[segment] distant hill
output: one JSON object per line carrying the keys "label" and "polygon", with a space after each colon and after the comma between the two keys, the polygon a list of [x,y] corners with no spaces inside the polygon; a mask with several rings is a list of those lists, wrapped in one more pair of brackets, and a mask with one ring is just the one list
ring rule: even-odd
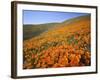
{"label": "distant hill", "polygon": [[45,31],[46,31],[51,28],[53,28],[60,23],[46,23],[48,24],[44,24],[34,25],[23,25],[23,39],[26,40],[39,35]]}

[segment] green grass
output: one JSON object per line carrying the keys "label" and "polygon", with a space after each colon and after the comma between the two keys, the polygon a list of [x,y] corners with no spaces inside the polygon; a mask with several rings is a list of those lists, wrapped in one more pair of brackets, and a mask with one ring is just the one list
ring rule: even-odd
{"label": "green grass", "polygon": [[23,25],[23,40],[26,40],[39,35],[44,32],[50,29],[55,27],[55,26],[59,24],[60,23],[46,23],[48,24],[44,24],[34,25]]}

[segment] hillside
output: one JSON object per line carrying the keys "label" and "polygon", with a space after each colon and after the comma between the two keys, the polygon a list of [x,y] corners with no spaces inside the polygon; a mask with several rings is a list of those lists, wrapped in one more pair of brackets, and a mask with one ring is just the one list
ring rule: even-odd
{"label": "hillside", "polygon": [[89,18],[89,15],[85,16],[82,16],[77,18],[73,18],[60,23],[50,23],[42,24],[32,25],[34,24],[28,25],[23,25],[23,33],[24,37],[23,35],[23,40],[26,40],[31,39],[31,38],[39,35],[46,31],[48,31],[48,30],[53,28],[54,29],[56,27],[70,24],[70,23],[80,20],[81,18],[84,19],[82,18],[86,19],[84,18]]}
{"label": "hillside", "polygon": [[23,25],[23,33],[24,37],[23,35],[23,40],[26,40],[39,35],[43,32],[48,30],[49,29],[53,27],[54,29],[54,26],[60,24],[58,23],[46,23],[48,24],[44,24],[30,25]]}
{"label": "hillside", "polygon": [[90,17],[88,14],[87,16],[83,16],[68,20],[58,24],[54,25],[56,27],[53,27],[53,24],[51,29],[48,28],[48,29],[44,31],[40,34],[39,35],[32,38],[24,41],[23,48],[24,56],[23,54],[24,59],[23,66],[24,69],[43,68],[60,67],[66,67],[83,66],[90,66],[91,64],[91,53],[90,55],[91,43],[90,45],[91,41],[90,34],[91,34],[90,29],[91,31],[90,24]]}

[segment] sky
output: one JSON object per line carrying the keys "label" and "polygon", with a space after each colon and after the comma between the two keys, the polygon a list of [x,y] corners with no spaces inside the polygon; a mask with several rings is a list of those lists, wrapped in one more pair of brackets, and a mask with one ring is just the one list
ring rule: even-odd
{"label": "sky", "polygon": [[58,22],[62,22],[66,20],[80,16],[87,15],[87,13],[81,13],[67,12],[58,12],[44,11],[36,11],[32,10],[34,11],[30,10],[24,10],[23,13],[23,24],[40,24],[49,23]]}

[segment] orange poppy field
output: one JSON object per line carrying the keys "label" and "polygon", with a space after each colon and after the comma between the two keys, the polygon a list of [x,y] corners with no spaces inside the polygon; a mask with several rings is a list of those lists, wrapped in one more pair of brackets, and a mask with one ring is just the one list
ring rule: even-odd
{"label": "orange poppy field", "polygon": [[[31,25],[30,29],[24,29],[24,34],[28,34],[24,37],[26,38],[23,40],[23,69],[29,69],[46,68],[52,68],[69,67],[73,67],[90,66],[91,64],[91,28],[90,21],[91,23],[90,15],[85,15],[87,16],[82,16],[78,17],[68,20],[64,21],[60,23],[56,23],[35,25],[39,27],[35,27]],[[28,36],[32,34],[34,36]],[[34,30],[34,33],[31,32]],[[49,27],[49,28],[47,27],[48,25]],[[43,26],[45,27],[40,27]],[[35,33],[37,34],[34,34]]]}

